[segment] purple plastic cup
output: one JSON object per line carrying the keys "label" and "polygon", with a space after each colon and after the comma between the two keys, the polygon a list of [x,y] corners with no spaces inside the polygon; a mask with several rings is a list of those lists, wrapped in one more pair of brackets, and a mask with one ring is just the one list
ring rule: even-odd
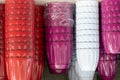
{"label": "purple plastic cup", "polygon": [[119,37],[120,33],[118,32],[102,32],[103,42],[106,52],[106,54],[118,54],[120,49],[119,47],[120,45],[119,43],[120,41]]}
{"label": "purple plastic cup", "polygon": [[50,68],[50,72],[54,74],[62,74],[66,73],[66,72],[69,68],[71,60],[72,55],[73,35],[73,12],[72,14],[73,9],[73,5],[69,3],[61,2],[60,3],[56,2],[57,3],[53,2],[55,3],[48,3],[45,8],[45,12],[46,12],[45,18],[46,22],[45,21],[46,29],[46,43],[47,55],[48,61]]}
{"label": "purple plastic cup", "polygon": [[106,52],[104,47],[105,47],[102,40],[103,36],[102,38],[103,35],[101,35],[103,33],[100,33],[100,55],[99,59],[98,68],[98,73],[100,74],[101,78],[101,80],[114,80],[117,70],[117,56],[115,54],[107,53]]}
{"label": "purple plastic cup", "polygon": [[101,23],[102,27],[102,38],[103,44],[107,55],[108,54],[119,54],[120,50],[120,42],[119,44],[120,40],[119,42],[120,38],[119,40],[120,32],[120,21],[119,16],[120,18],[120,5],[117,3],[120,3],[120,1],[118,0],[102,0],[101,5],[101,12],[102,12],[101,16],[102,22],[101,20],[102,24]]}
{"label": "purple plastic cup", "polygon": [[117,70],[117,62],[116,55],[103,53],[100,55],[100,59],[98,65],[98,71],[101,77],[101,80],[114,80]]}

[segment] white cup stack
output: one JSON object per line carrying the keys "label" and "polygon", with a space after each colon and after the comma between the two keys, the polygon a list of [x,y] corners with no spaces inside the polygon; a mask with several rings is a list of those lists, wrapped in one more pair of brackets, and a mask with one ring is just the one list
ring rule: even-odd
{"label": "white cup stack", "polygon": [[[76,61],[76,56],[73,52],[72,60],[71,64],[70,69],[68,72],[69,80],[79,80],[79,78],[75,70],[77,69],[75,69]],[[78,68],[78,67],[77,66],[77,68]]]}
{"label": "white cup stack", "polygon": [[[74,45],[73,50],[72,59],[69,71],[68,70],[68,74],[69,80],[79,80],[79,78],[75,70],[77,69],[75,69],[76,67],[75,66],[77,61],[76,58],[76,46],[75,42],[76,42],[75,32],[75,28],[74,26],[73,33],[74,33],[73,38],[73,47]],[[78,67],[77,66],[77,68],[78,68]]]}
{"label": "white cup stack", "polygon": [[98,62],[99,58],[99,16],[98,1],[96,0],[79,0],[81,1],[77,1],[76,6],[76,50],[77,60],[76,67],[80,67],[75,69],[77,70],[76,71],[78,75],[80,80],[93,80],[94,74],[97,67]]}

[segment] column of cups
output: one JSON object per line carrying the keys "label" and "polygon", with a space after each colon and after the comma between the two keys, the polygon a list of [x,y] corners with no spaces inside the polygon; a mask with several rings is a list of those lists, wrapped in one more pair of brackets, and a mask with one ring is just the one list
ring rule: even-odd
{"label": "column of cups", "polygon": [[[119,6],[120,1],[118,0],[115,1],[113,0],[108,1],[110,0],[105,0],[101,2],[101,16],[102,14],[101,19],[102,31],[103,43],[107,54],[118,54],[120,50],[120,49],[119,45],[120,46],[119,42],[120,36],[119,38],[120,32],[120,19],[119,21],[120,13],[120,4]],[[111,50],[110,48],[111,46]]]}
{"label": "column of cups", "polygon": [[32,2],[34,1],[29,2],[25,1],[18,1],[12,0],[14,1],[8,0],[6,2],[5,19],[6,17],[5,22],[5,43],[6,49],[5,47],[6,53],[7,58],[9,56],[28,56],[30,57],[35,56],[34,47],[34,4]]}
{"label": "column of cups", "polygon": [[98,9],[98,2],[96,1],[79,1],[76,5],[76,48],[77,50],[82,49],[99,49],[99,22],[98,18],[99,20]]}
{"label": "column of cups", "polygon": [[[47,54],[51,70],[52,73],[65,73],[68,68],[69,68],[72,54],[73,35],[72,33],[73,33],[73,5],[71,3],[61,2],[52,2],[54,3],[49,3],[46,5],[45,12],[46,13],[45,18],[46,22],[45,20],[46,30],[46,42]],[[55,67],[55,65],[58,65],[62,67]],[[57,72],[57,69],[62,71],[58,72]],[[64,66],[64,67],[61,66],[65,65]]]}
{"label": "column of cups", "polygon": [[[93,75],[94,77],[95,70],[97,66],[99,57],[99,18],[98,5],[98,1],[94,0],[81,0],[76,3],[76,45],[77,61],[76,67],[77,69],[77,66],[81,68],[78,71],[76,68],[76,71],[79,76],[80,79],[83,80],[93,80]],[[80,74],[81,73],[83,74]]]}

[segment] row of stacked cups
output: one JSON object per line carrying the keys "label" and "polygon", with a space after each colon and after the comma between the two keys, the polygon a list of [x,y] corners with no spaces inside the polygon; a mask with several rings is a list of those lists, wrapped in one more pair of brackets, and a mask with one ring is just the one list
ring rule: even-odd
{"label": "row of stacked cups", "polygon": [[[70,67],[69,74],[70,80],[93,80],[93,78],[98,64],[98,70],[103,80],[113,80],[115,76],[117,65],[116,59],[116,55],[119,51],[119,43],[118,45],[119,39],[119,21],[117,17],[119,17],[119,0],[114,1],[112,0],[103,0],[101,6],[102,14],[102,25],[101,32],[99,26],[99,5],[97,0],[81,0],[76,2],[75,23],[76,28],[75,31],[75,42],[74,40],[75,45],[73,45],[73,26],[74,22],[73,17],[74,6],[72,3],[64,2],[55,2],[47,3],[45,7],[45,16],[44,13],[44,8],[41,6],[34,6],[34,0],[26,0],[22,1],[14,0],[6,0],[5,11],[5,58],[7,74],[9,80],[34,80],[41,79],[42,73],[43,73],[44,63],[45,44],[44,39],[46,38],[46,47],[47,57],[49,62],[50,68],[51,73],[59,74],[66,73],[69,68]],[[2,30],[0,34],[1,35],[4,35],[3,29],[4,19],[4,10],[4,6],[0,4],[1,10],[0,16],[2,20],[0,22],[0,30]],[[1,36],[0,48],[1,52],[1,60],[3,60],[4,54],[4,47],[4,40],[3,36]],[[100,45],[100,61],[99,58],[99,43]],[[5,76],[5,71],[3,68],[4,72],[0,75]],[[43,14],[45,18],[45,27],[44,26],[44,21]],[[46,33],[44,32],[44,28],[45,28]],[[100,36],[98,35],[100,30]],[[100,44],[99,41],[99,36],[100,38]],[[70,61],[71,63],[71,68],[70,65]],[[44,33],[46,34],[45,37]],[[71,60],[72,58],[72,63]],[[99,65],[98,63],[99,60]]]}

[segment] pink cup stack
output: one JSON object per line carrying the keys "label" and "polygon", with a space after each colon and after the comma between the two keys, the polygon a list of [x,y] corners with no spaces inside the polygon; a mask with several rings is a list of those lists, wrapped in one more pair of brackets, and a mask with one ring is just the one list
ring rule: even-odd
{"label": "pink cup stack", "polygon": [[119,20],[120,14],[120,4],[119,6],[120,0],[102,0],[101,4],[101,8],[102,12],[101,11],[102,18],[101,16],[102,20],[102,31],[103,43],[105,50],[107,54],[118,54],[120,51],[120,42],[119,44],[120,40],[120,18]]}
{"label": "pink cup stack", "polygon": [[102,44],[101,43],[100,52],[100,57],[98,67],[98,71],[101,77],[101,80],[114,80],[117,70],[117,59],[116,55],[112,54],[106,54],[106,53]]}
{"label": "pink cup stack", "polygon": [[45,8],[45,13],[46,13],[45,17],[46,33],[46,43],[47,55],[50,67],[51,72],[54,73],[60,74],[62,73],[66,73],[66,70],[68,70],[70,64],[72,53],[72,44],[73,34],[72,36],[73,30],[73,5],[71,3],[63,2],[54,2],[52,3],[48,3]]}

